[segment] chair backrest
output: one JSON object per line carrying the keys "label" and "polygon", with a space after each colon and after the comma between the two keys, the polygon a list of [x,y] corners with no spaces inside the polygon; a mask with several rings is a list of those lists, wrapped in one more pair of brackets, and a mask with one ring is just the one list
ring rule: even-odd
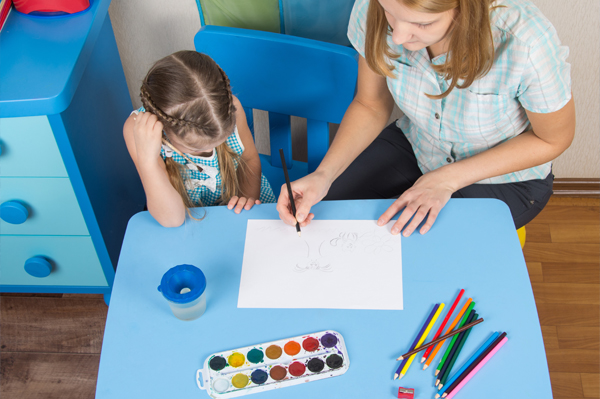
{"label": "chair backrest", "polygon": [[[342,118],[354,95],[358,68],[356,51],[348,47],[297,37],[267,32],[216,26],[203,26],[194,39],[196,50],[212,57],[228,75],[234,92],[244,107],[269,111],[270,140],[271,154],[278,155],[279,148],[283,148],[287,163],[291,165],[291,140],[290,115],[307,118],[308,172],[314,171],[327,151],[329,143],[328,123],[340,123]],[[271,165],[281,167],[279,156],[271,156]]]}

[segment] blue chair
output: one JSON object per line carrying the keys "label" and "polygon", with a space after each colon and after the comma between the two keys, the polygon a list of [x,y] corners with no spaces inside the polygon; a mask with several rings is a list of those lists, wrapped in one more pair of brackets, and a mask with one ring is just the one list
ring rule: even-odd
{"label": "blue chair", "polygon": [[[233,92],[240,100],[252,125],[252,109],[268,111],[271,156],[261,155],[262,172],[269,180],[277,196],[285,181],[278,149],[283,148],[291,180],[295,180],[315,170],[323,158],[329,146],[329,123],[340,123],[345,112],[354,96],[358,69],[356,51],[348,47],[297,37],[268,32],[217,26],[203,26],[194,39],[196,50],[212,57],[229,76]],[[292,160],[291,152],[292,148],[290,121],[291,115],[307,119],[307,163]]]}

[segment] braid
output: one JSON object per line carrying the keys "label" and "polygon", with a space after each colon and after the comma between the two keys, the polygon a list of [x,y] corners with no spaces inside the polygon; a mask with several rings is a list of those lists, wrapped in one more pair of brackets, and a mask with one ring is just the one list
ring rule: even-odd
{"label": "braid", "polygon": [[225,84],[225,90],[227,91],[228,95],[229,112],[231,116],[236,110],[233,101],[233,97],[229,79],[228,77],[221,67],[217,64],[215,64],[220,72],[222,77]]}
{"label": "braid", "polygon": [[196,123],[182,119],[173,117],[167,114],[159,107],[155,104],[147,90],[144,86],[146,84],[144,81],[144,84],[141,88],[140,92],[140,96],[145,109],[149,112],[157,116],[160,121],[167,124],[171,126],[186,127],[191,127],[202,130],[201,126]]}

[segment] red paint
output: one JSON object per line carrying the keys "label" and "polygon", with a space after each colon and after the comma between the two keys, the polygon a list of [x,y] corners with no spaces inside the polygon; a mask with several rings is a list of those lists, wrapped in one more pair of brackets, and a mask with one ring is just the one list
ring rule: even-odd
{"label": "red paint", "polygon": [[319,345],[319,341],[313,337],[309,337],[304,340],[302,345],[305,351],[312,352],[318,349]]}
{"label": "red paint", "polygon": [[299,362],[293,362],[288,368],[291,375],[296,376],[300,376],[304,374],[306,368],[304,364]]}

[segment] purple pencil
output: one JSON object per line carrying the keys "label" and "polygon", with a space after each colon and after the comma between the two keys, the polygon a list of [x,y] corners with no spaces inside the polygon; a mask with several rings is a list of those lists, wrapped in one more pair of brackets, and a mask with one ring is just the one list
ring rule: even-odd
{"label": "purple pencil", "polygon": [[[436,304],[425,322],[420,331],[417,335],[414,341],[411,346],[410,351],[414,350],[420,338],[429,324],[431,320],[436,312],[440,304]],[[405,364],[408,360],[408,357],[407,357],[403,359],[394,376],[394,379],[397,379],[401,371]]]}

